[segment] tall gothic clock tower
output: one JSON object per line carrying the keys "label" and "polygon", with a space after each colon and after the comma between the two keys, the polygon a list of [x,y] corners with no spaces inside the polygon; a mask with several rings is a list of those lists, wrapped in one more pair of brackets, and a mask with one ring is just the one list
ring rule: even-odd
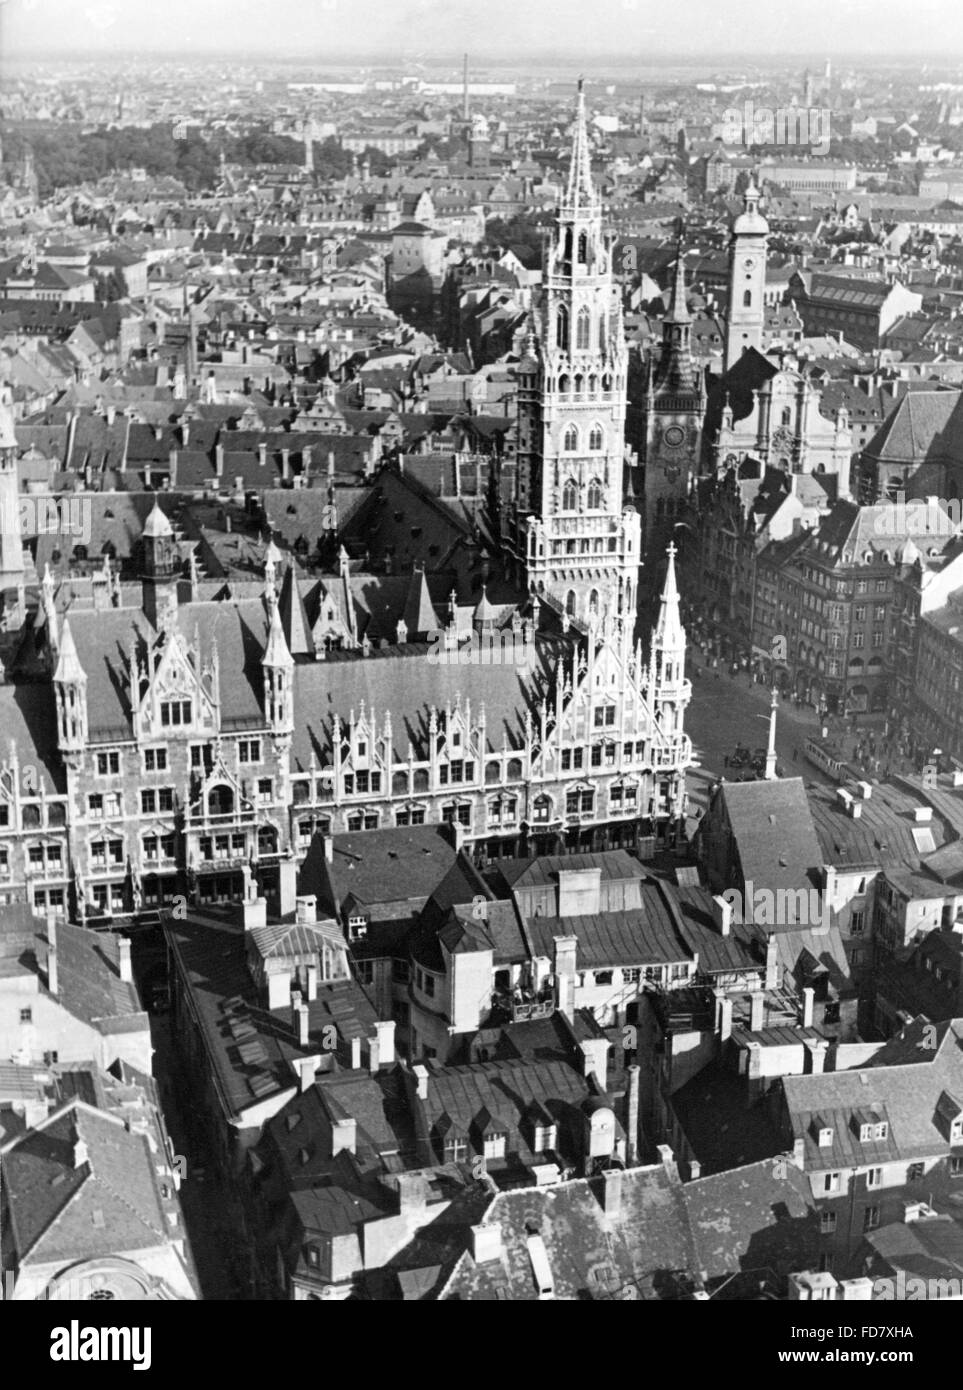
{"label": "tall gothic clock tower", "polygon": [[640,518],[634,507],[625,507],[623,495],[624,430],[627,363],[620,299],[611,274],[611,241],[603,234],[601,201],[592,184],[584,99],[580,82],[568,178],[544,261],[544,295],[519,366],[519,413],[517,467],[505,528],[507,544],[531,591],[561,611],[588,624],[594,618],[626,616],[634,627],[640,552]]}
{"label": "tall gothic clock tower", "polygon": [[647,363],[644,409],[644,556],[647,561],[654,551],[661,553],[672,537],[675,518],[684,503],[698,469],[706,404],[704,377],[691,353],[692,317],[687,307],[684,262],[680,243],[678,251],[669,306],[663,322],[661,352]]}

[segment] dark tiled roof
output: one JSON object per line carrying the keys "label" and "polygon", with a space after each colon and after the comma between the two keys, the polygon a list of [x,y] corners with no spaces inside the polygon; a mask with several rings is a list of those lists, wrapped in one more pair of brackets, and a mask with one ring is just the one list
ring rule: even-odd
{"label": "dark tiled roof", "polygon": [[[4,1184],[10,1200],[11,1229],[20,1260],[61,1263],[160,1246],[167,1243],[167,1224],[154,1171],[154,1161],[145,1135],[128,1132],[123,1123],[97,1112],[81,1102],[74,1102],[42,1125],[28,1132],[4,1158]],[[78,1137],[87,1146],[87,1160],[74,1167],[74,1142]]]}
{"label": "dark tiled roof", "polygon": [[722,798],[735,841],[735,848],[743,878],[768,889],[799,888],[812,881],[812,871],[823,863],[823,855],[815,830],[802,778],[787,778],[749,783],[723,782],[717,795]]}
{"label": "dark tiled roof", "polygon": [[[911,1159],[950,1151],[949,1137],[938,1124],[938,1106],[944,1091],[955,1097],[963,1094],[963,1020],[933,1025],[922,1019],[907,1026],[858,1069],[813,1075],[785,1077],[782,1082],[794,1135],[805,1140],[805,1161],[807,1170],[862,1165],[896,1159]],[[854,1118],[874,1111],[888,1123],[887,1139],[861,1143]],[[816,1128],[833,1128],[833,1146],[819,1147]]]}

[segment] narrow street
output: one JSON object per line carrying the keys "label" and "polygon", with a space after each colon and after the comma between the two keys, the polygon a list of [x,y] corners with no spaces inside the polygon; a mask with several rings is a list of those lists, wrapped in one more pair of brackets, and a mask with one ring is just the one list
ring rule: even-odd
{"label": "narrow street", "polygon": [[245,1297],[246,1293],[234,1270],[241,1263],[235,1253],[238,1226],[232,1216],[233,1199],[221,1192],[216,1164],[209,1162],[202,1128],[190,1109],[190,1081],[183,1077],[179,1058],[173,1043],[169,1014],[151,1014],[151,1030],[154,1049],[154,1074],[157,1078],[165,1121],[176,1154],[184,1160],[179,1196],[204,1300],[232,1300]]}

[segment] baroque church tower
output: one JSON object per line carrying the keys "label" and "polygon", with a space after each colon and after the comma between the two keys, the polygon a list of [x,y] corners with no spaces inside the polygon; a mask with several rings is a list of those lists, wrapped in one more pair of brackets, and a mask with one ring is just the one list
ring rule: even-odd
{"label": "baroque church tower", "polygon": [[601,200],[591,178],[584,96],[580,82],[568,178],[544,262],[544,293],[535,331],[528,334],[519,368],[518,455],[513,497],[508,498],[507,539],[518,573],[540,600],[590,626],[594,617],[625,618],[634,626],[640,551],[640,516],[623,502],[623,476],[627,359],[620,299],[611,275],[611,239],[603,233]]}
{"label": "baroque church tower", "polygon": [[769,226],[759,210],[760,193],[751,177],[743,196],[743,211],[735,219],[732,226],[729,250],[729,294],[726,328],[724,369],[727,373],[749,347],[762,352],[765,320],[764,295],[766,279],[766,263]]}

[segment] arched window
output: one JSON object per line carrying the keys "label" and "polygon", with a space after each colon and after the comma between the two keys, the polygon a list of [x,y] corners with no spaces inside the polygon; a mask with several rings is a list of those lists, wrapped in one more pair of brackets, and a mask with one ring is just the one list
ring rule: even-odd
{"label": "arched window", "polygon": [[570,378],[564,373],[559,379],[558,386],[558,390],[560,394],[567,394],[571,388]]}
{"label": "arched window", "polygon": [[590,482],[587,497],[587,505],[589,510],[601,510],[603,507],[603,490],[601,482],[597,477]]}
{"label": "arched window", "polygon": [[563,488],[562,503],[562,511],[575,511],[577,508],[577,487],[575,481],[570,478],[566,480]]}
{"label": "arched window", "polygon": [[788,407],[784,407],[782,411],[781,420],[782,426],[790,426],[791,422],[791,409]]}
{"label": "arched window", "polygon": [[599,320],[598,345],[600,351],[604,351],[606,346],[607,328],[607,322],[606,317],[603,313]]}
{"label": "arched window", "polygon": [[573,238],[571,226],[566,229],[564,241],[564,258],[567,262],[571,262]]}
{"label": "arched window", "polygon": [[593,589],[590,594],[589,599],[589,613],[592,615],[597,615],[599,610],[599,594],[597,590]]}
{"label": "arched window", "polygon": [[746,289],[743,296],[743,307],[751,307],[752,303],[752,292]]}
{"label": "arched window", "polygon": [[582,231],[579,235],[577,244],[578,248],[578,252],[577,259],[580,264],[584,264],[587,262],[588,248],[588,240],[586,231]]}
{"label": "arched window", "polygon": [[576,596],[575,591],[569,590],[566,596],[565,611],[570,616],[574,616],[576,608]]}
{"label": "arched window", "polygon": [[234,809],[234,795],[231,788],[222,784],[217,784],[210,789],[208,796],[208,814],[214,816],[231,814]]}
{"label": "arched window", "polygon": [[563,440],[563,451],[572,453],[578,451],[578,430],[574,424],[569,424],[565,430]]}
{"label": "arched window", "polygon": [[584,306],[578,311],[577,324],[576,349],[587,350],[590,345],[591,317],[588,308]]}
{"label": "arched window", "polygon": [[591,428],[589,439],[589,450],[594,451],[602,450],[603,445],[603,432],[600,425],[594,424]]}
{"label": "arched window", "polygon": [[564,305],[559,307],[556,319],[556,338],[557,346],[563,350],[567,350],[569,345],[569,327],[568,312]]}

